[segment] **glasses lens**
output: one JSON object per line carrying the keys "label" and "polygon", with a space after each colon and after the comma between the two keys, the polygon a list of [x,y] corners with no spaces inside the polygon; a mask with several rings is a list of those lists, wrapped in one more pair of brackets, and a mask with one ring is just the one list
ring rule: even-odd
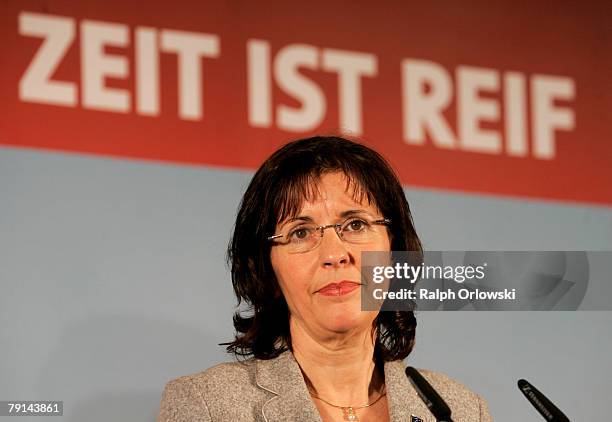
{"label": "glasses lens", "polygon": [[342,231],[342,236],[347,242],[356,243],[366,243],[372,240],[374,234],[372,225],[364,219],[353,218],[346,221],[342,226],[341,233]]}
{"label": "glasses lens", "polygon": [[285,236],[289,248],[289,252],[294,253],[298,253],[307,251],[315,247],[317,243],[317,231],[314,225],[310,226],[300,226],[289,231],[289,233]]}

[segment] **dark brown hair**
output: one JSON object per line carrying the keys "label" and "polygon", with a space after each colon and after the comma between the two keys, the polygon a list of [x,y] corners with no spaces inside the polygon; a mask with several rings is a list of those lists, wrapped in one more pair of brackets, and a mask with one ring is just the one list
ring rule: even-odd
{"label": "dark brown hair", "polygon": [[[227,255],[234,289],[239,305],[244,302],[249,309],[236,311],[233,319],[236,332],[235,340],[227,344],[227,351],[240,356],[252,356],[262,359],[270,359],[291,348],[288,307],[278,285],[270,260],[271,244],[267,239],[275,230],[277,223],[299,212],[304,201],[312,197],[313,189],[324,173],[342,172],[354,187],[353,193],[360,203],[365,196],[369,204],[375,204],[384,217],[392,221],[388,228],[391,240],[391,250],[422,252],[421,243],[416,233],[404,192],[396,174],[386,160],[378,153],[362,144],[339,137],[326,137],[318,136],[288,143],[271,155],[255,173],[241,201]],[[412,351],[415,336],[416,320],[412,311],[385,311],[379,313],[374,322],[376,333],[375,353],[377,360],[388,361],[405,358]]]}

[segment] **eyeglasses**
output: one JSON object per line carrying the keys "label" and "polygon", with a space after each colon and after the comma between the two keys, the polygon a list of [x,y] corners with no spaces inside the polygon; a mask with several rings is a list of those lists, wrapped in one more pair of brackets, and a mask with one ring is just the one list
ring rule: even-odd
{"label": "eyeglasses", "polygon": [[321,243],[325,230],[332,227],[340,239],[349,243],[356,244],[365,244],[380,238],[382,231],[378,226],[387,226],[391,224],[391,219],[378,219],[374,220],[362,217],[350,217],[341,223],[318,226],[311,224],[301,224],[294,228],[288,229],[286,233],[276,234],[268,237],[267,240],[272,241],[280,245],[286,246],[289,253],[302,253],[310,251],[317,247]]}

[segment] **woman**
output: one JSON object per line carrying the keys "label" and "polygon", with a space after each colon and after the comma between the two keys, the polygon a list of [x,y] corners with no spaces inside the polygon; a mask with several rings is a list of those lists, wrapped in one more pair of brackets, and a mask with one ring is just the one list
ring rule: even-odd
{"label": "woman", "polygon": [[[416,321],[412,312],[365,312],[360,309],[361,251],[422,250],[401,185],[388,163],[376,152],[360,144],[338,137],[315,137],[289,143],[273,154],[256,172],[242,200],[228,252],[234,290],[239,300],[251,305],[248,314],[238,312],[233,319],[237,334],[226,349],[247,360],[217,365],[201,373],[176,379],[168,383],[162,398],[159,422],[182,421],[402,421],[435,420],[405,376],[402,360],[408,356],[414,344]],[[484,399],[441,374],[421,371],[452,409],[453,421],[491,421]]]}

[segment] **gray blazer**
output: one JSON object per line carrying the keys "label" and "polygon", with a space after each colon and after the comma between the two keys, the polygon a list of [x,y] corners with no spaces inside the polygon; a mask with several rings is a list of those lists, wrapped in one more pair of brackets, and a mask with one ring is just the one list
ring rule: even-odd
{"label": "gray blazer", "polygon": [[[254,421],[261,422],[286,421],[322,421],[310,396],[300,369],[292,353],[288,351],[271,360],[250,359],[246,361],[220,364],[200,373],[181,377],[169,382],[163,392],[158,422]],[[405,368],[402,361],[385,362],[384,370],[389,412],[391,422],[411,422],[411,415],[418,416],[423,422],[436,422],[434,418],[419,397],[404,373]],[[485,400],[462,385],[442,374],[428,371],[420,371],[449,405],[455,422],[492,422]]]}

